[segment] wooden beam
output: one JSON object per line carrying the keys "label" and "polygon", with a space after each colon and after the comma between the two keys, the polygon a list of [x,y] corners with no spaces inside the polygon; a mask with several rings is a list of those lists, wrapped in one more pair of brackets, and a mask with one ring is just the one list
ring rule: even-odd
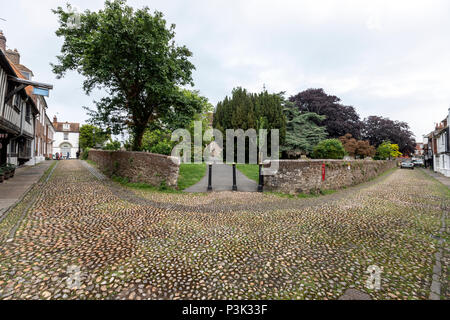
{"label": "wooden beam", "polygon": [[8,79],[14,82],[15,82],[35,87],[49,89],[53,89],[53,85],[44,83],[41,83],[29,80],[19,78],[11,76],[8,76]]}
{"label": "wooden beam", "polygon": [[26,84],[22,84],[18,86],[17,85],[14,90],[7,94],[5,98],[5,104],[17,93],[27,87],[27,85]]}

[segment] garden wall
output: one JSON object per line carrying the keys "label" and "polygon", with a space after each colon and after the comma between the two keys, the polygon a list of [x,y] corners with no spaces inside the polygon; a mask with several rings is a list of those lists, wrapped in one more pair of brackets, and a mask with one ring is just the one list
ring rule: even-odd
{"label": "garden wall", "polygon": [[[279,165],[279,169],[277,173],[273,175],[264,176],[264,187],[265,191],[269,191],[295,194],[302,193],[316,193],[322,190],[337,190],[349,186],[365,182],[396,166],[396,161],[354,160],[347,161],[341,160],[278,160]],[[322,167],[325,163],[325,180],[322,179]],[[268,169],[271,163],[268,163],[263,166]]]}
{"label": "garden wall", "polygon": [[149,184],[155,186],[160,186],[164,184],[171,187],[176,187],[179,173],[179,164],[176,159],[172,162],[172,157],[156,154],[144,152],[112,151],[94,150],[90,150],[88,158],[98,164],[99,168],[108,175],[115,175],[123,178],[127,178],[130,182],[140,182]]}

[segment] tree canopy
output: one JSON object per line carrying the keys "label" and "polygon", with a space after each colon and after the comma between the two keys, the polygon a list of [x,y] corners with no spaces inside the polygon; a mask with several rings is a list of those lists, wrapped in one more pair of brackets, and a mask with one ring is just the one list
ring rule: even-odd
{"label": "tree canopy", "polygon": [[415,148],[415,142],[413,133],[410,130],[409,125],[405,122],[389,120],[391,119],[375,116],[370,116],[364,120],[363,138],[369,141],[372,145],[379,146],[385,141],[389,141],[394,144],[398,144],[400,153],[410,154],[414,152]]}
{"label": "tree canopy", "polygon": [[111,136],[109,132],[105,131],[98,127],[89,124],[85,124],[80,127],[80,131],[79,140],[80,149],[84,151],[89,148],[103,147],[106,141],[110,139]]}
{"label": "tree canopy", "polygon": [[96,110],[89,109],[92,123],[108,127],[116,134],[127,128],[131,131],[133,139],[133,150],[140,150],[145,129],[151,124],[155,127],[183,127],[189,123],[195,113],[202,109],[198,101],[184,94],[180,87],[186,85],[193,85],[192,78],[193,65],[189,60],[192,54],[186,46],[176,46],[174,41],[175,33],[175,25],[167,26],[162,13],[157,11],[151,14],[148,7],[136,10],[126,4],[124,0],[105,1],[105,8],[95,13],[87,10],[80,14],[80,25],[74,28],[70,23],[70,4],[65,11],[61,6],[52,11],[59,17],[59,28],[56,35],[65,39],[57,63],[53,65],[53,71],[60,79],[68,70],[75,70],[86,78],[82,87],[88,95],[95,88],[102,88],[108,95],[96,103]]}
{"label": "tree canopy", "polygon": [[288,101],[284,110],[287,119],[286,128],[286,137],[281,149],[288,157],[297,157],[302,154],[309,155],[312,153],[313,149],[319,142],[327,137],[326,127],[319,125],[326,118],[324,117],[312,112],[304,112],[302,113],[289,102]]}
{"label": "tree canopy", "polygon": [[337,96],[329,95],[321,89],[309,89],[301,92],[296,95],[289,98],[290,101],[302,112],[313,112],[317,114],[326,116],[322,123],[326,128],[329,138],[338,138],[348,133],[352,134],[353,137],[359,139],[361,135],[362,123],[359,116],[355,110],[354,107],[341,104],[341,100]]}
{"label": "tree canopy", "polygon": [[258,93],[250,93],[245,89],[238,87],[233,90],[230,99],[228,96],[222,101],[218,103],[214,114],[213,127],[220,130],[225,133],[226,129],[253,129],[257,130],[262,129],[280,129],[280,141],[283,141],[286,131],[286,120],[283,111],[283,99],[281,94],[270,94],[266,91]]}
{"label": "tree canopy", "polygon": [[378,147],[376,151],[376,155],[375,158],[379,160],[385,160],[391,158],[396,158],[402,156],[402,152],[399,152],[399,147],[397,144],[393,144],[392,145],[390,141],[383,141]]}
{"label": "tree canopy", "polygon": [[[172,130],[177,129],[172,127],[160,128],[151,126],[145,130],[142,146],[143,150],[159,154],[170,155],[174,146],[178,143],[171,140],[171,136]],[[203,135],[210,125],[210,119],[213,107],[209,102],[207,98],[200,96],[197,91],[184,90],[183,92],[189,99],[196,100],[201,107],[201,111],[193,115],[193,117],[185,128],[190,132],[191,140],[194,140],[196,132],[195,133],[194,127],[195,121],[200,121],[202,124],[202,130],[200,133],[204,148],[208,142],[203,140]],[[184,120],[180,121],[180,125],[186,121]],[[192,157],[194,152],[192,149],[191,151]],[[172,121],[172,123],[176,123],[176,121]]]}
{"label": "tree canopy", "polygon": [[352,137],[349,133],[339,138],[343,145],[345,150],[349,156],[354,157],[359,157],[363,158],[368,157],[373,157],[376,151],[375,147],[370,145],[369,141],[358,140]]}

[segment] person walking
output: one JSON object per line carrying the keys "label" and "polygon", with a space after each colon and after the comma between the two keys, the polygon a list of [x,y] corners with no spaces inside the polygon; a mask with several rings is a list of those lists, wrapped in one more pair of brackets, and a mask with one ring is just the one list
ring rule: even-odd
{"label": "person walking", "polygon": [[55,156],[56,156],[56,160],[59,160],[59,152],[57,152]]}

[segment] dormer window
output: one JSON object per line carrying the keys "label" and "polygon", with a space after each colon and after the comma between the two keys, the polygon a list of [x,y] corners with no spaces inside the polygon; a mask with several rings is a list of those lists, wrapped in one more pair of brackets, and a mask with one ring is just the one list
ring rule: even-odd
{"label": "dormer window", "polygon": [[63,130],[65,131],[69,131],[70,129],[70,124],[69,123],[65,123],[64,125],[63,123]]}
{"label": "dormer window", "polygon": [[24,77],[29,80],[31,80],[31,74],[29,72],[23,71],[21,72]]}

